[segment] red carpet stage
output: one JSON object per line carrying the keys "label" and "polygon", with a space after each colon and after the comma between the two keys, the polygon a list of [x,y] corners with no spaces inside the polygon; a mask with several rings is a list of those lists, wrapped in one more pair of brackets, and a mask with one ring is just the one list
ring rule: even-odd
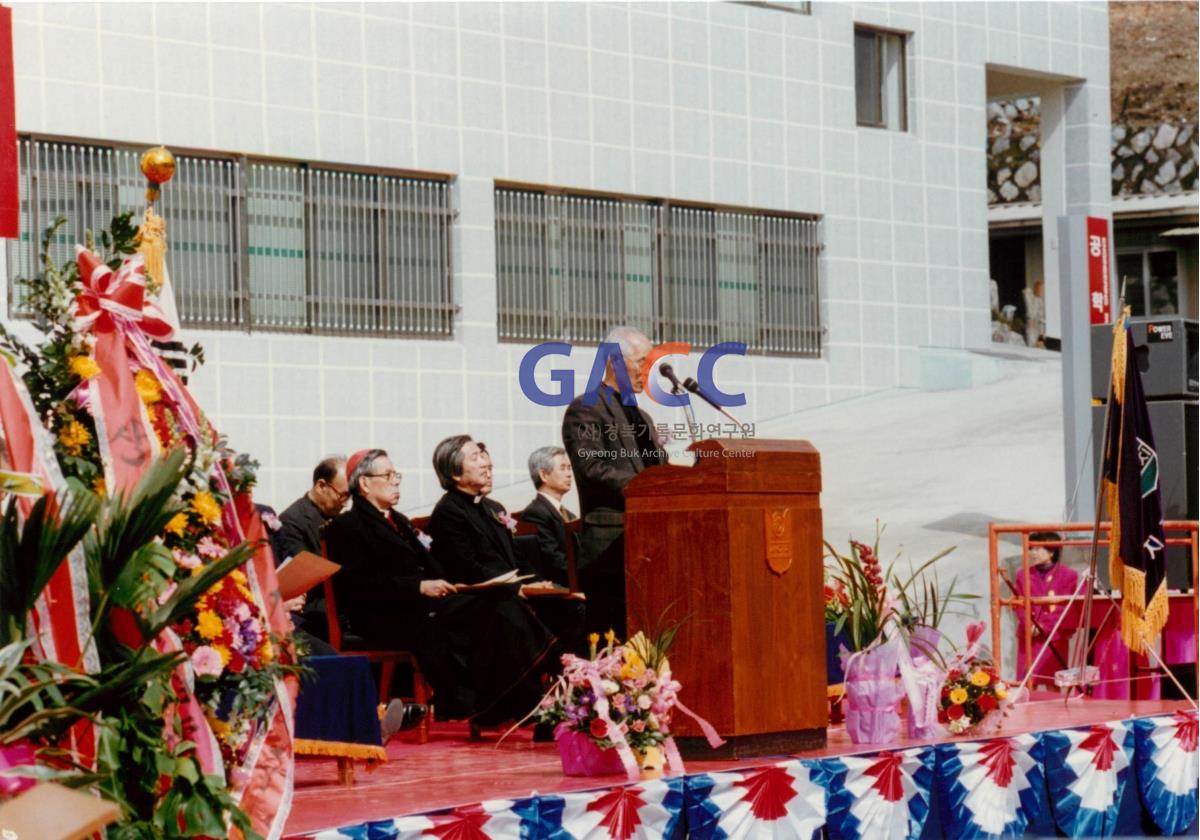
{"label": "red carpet stage", "polygon": [[[356,838],[427,837],[570,837],[747,836],[753,821],[785,820],[794,827],[762,836],[810,836],[805,827],[837,822],[838,836],[870,836],[872,826],[894,836],[961,836],[963,813],[984,827],[1038,831],[1039,819],[1068,820],[1067,834],[1108,833],[1119,814],[1158,790],[1155,801],[1178,804],[1159,824],[1165,834],[1194,825],[1196,785],[1196,718],[1181,701],[1074,700],[1067,706],[1057,697],[1015,706],[1001,732],[981,739],[945,738],[933,742],[899,741],[888,745],[853,745],[842,726],[830,727],[828,748],[800,755],[732,761],[691,761],[684,778],[630,786],[620,777],[564,778],[554,743],[532,743],[528,731],[515,733],[498,747],[494,735],[481,742],[468,742],[463,725],[434,725],[428,745],[397,739],[387,749],[389,761],[369,772],[359,764],[356,785],[339,787],[334,760],[298,758],[294,804],[286,829],[287,837]],[[993,813],[983,816],[964,789],[999,784],[1018,812],[1016,825]],[[1148,821],[1144,807],[1130,819]],[[1087,791],[1104,789],[1107,802]],[[941,786],[943,803],[929,791]],[[875,807],[862,805],[873,796],[880,801]],[[1078,750],[1090,751],[1081,764]],[[886,816],[893,805],[901,816]]]}

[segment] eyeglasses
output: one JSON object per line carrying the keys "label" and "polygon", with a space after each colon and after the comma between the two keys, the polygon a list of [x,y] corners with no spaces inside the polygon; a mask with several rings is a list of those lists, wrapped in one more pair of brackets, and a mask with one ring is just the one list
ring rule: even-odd
{"label": "eyeglasses", "polygon": [[387,483],[399,483],[403,477],[399,472],[391,471],[382,473],[372,473],[364,474],[365,476],[374,478],[375,477],[384,478]]}

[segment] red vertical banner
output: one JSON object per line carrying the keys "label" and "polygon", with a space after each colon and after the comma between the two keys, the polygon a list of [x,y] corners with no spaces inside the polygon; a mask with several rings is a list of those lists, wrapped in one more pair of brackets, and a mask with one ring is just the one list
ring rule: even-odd
{"label": "red vertical banner", "polygon": [[1088,304],[1091,325],[1109,323],[1112,319],[1109,230],[1107,219],[1089,216],[1086,220],[1088,278],[1089,285]]}
{"label": "red vertical banner", "polygon": [[18,167],[12,27],[12,9],[0,5],[0,237],[15,238],[19,236],[19,208]]}

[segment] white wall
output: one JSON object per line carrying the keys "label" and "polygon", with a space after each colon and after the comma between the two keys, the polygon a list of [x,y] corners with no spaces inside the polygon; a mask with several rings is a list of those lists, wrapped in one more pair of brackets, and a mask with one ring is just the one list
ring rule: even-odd
{"label": "white wall", "polygon": [[[1107,15],[1104,3],[911,3],[856,5],[816,1],[811,17],[729,3],[168,4],[19,4],[13,10],[19,131],[171,145],[449,173],[455,176],[454,290],[462,311],[451,341],[437,342],[195,332],[185,338],[205,342],[209,363],[194,379],[196,392],[234,444],[263,461],[262,499],[281,507],[305,487],[312,464],[323,454],[377,444],[389,448],[407,474],[402,506],[428,506],[439,493],[427,463],[438,438],[465,429],[491,444],[512,501],[525,498],[523,459],[531,448],[556,440],[561,411],[529,405],[516,388],[517,363],[526,347],[496,343],[492,184],[499,179],[819,214],[826,219],[821,316],[829,334],[820,360],[765,358],[723,361],[717,370],[721,387],[748,392],[745,421],[764,420],[913,379],[919,346],[972,347],[989,342],[985,168],[985,64],[1084,78],[1094,99],[1108,96]],[[855,21],[909,32],[909,132],[862,129],[855,126],[852,32]],[[575,353],[582,381],[591,356]],[[1105,172],[1108,147],[1094,149]]]}

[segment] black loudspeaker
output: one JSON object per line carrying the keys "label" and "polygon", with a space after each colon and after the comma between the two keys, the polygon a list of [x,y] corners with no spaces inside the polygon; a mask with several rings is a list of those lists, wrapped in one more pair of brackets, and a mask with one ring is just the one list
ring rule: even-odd
{"label": "black loudspeaker", "polygon": [[[1198,394],[1197,349],[1197,321],[1175,316],[1154,318],[1138,316],[1127,319],[1137,353],[1137,362],[1142,378],[1143,390],[1148,400],[1163,398],[1196,399]],[[1092,398],[1104,401],[1108,398],[1111,365],[1112,325],[1094,325],[1091,334]]]}
{"label": "black loudspeaker", "polygon": [[[1162,496],[1163,514],[1165,520],[1194,520],[1198,518],[1197,400],[1161,400],[1147,403],[1159,464],[1159,485]],[[1188,550],[1184,547],[1173,547],[1167,553],[1168,586],[1173,589],[1190,590],[1192,581]],[[1098,476],[1104,445],[1105,405],[1093,405],[1093,466]],[[1101,575],[1107,585],[1107,564],[1101,563]]]}

